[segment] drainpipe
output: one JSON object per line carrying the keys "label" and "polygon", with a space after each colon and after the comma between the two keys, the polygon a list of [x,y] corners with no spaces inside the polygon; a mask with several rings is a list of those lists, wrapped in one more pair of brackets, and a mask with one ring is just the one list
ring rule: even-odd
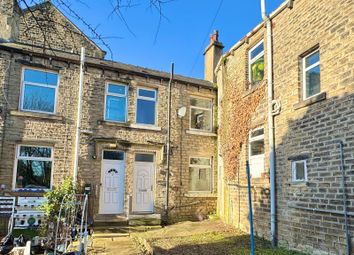
{"label": "drainpipe", "polygon": [[272,246],[275,247],[276,245],[276,198],[275,187],[276,189],[275,180],[275,158],[274,135],[274,126],[273,103],[273,77],[272,54],[272,25],[270,17],[266,15],[265,0],[261,0],[261,9],[262,17],[266,25],[267,43],[267,72],[268,94],[268,126],[269,148],[269,161],[270,183],[270,190],[271,224],[271,234]]}
{"label": "drainpipe", "polygon": [[166,179],[166,201],[165,206],[166,220],[166,224],[168,221],[168,217],[169,211],[168,213],[169,207],[169,190],[170,186],[169,182],[170,176],[170,163],[171,137],[171,106],[172,100],[171,96],[172,90],[172,84],[174,76],[174,63],[172,63],[171,66],[170,78],[168,86],[168,112],[167,116],[168,118],[167,125],[167,129],[166,154],[166,162],[167,166]]}
{"label": "drainpipe", "polygon": [[83,87],[84,79],[84,74],[85,54],[85,48],[83,47],[81,48],[80,67],[79,87],[78,98],[77,116],[76,125],[75,148],[74,153],[74,162],[73,183],[75,187],[77,183],[78,167],[78,162],[80,143],[80,138],[81,120],[82,100]]}
{"label": "drainpipe", "polygon": [[339,144],[340,144],[341,162],[340,168],[342,176],[342,184],[341,182],[343,192],[342,197],[343,206],[344,218],[345,231],[346,241],[346,255],[350,255],[351,253],[351,243],[350,239],[351,239],[349,231],[348,221],[347,202],[346,183],[345,165],[344,156],[344,145],[343,141],[340,141]]}

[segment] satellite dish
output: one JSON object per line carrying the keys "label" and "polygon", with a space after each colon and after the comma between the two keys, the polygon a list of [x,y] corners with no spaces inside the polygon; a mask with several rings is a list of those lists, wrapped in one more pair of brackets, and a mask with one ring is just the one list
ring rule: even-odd
{"label": "satellite dish", "polygon": [[182,106],[184,107],[179,108],[177,112],[177,114],[179,118],[183,118],[186,114],[186,109],[187,111],[186,107]]}

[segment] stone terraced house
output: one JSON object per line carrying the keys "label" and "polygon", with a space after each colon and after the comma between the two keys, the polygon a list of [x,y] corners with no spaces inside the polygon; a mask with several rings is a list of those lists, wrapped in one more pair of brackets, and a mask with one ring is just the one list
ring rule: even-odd
{"label": "stone terraced house", "polygon": [[[26,9],[20,9],[15,0],[1,0],[0,5],[0,102],[0,184],[4,193],[14,196],[41,196],[44,191],[59,185],[66,176],[73,176],[80,77],[80,49],[85,46],[86,52],[84,72],[77,179],[81,186],[91,186],[90,210],[95,222],[126,221],[133,218],[147,218],[160,219],[168,209],[170,221],[204,218],[216,211],[216,127],[214,122],[216,97],[216,91],[212,82],[175,75],[171,85],[169,185],[167,182],[167,156],[169,88],[170,74],[131,65],[104,60],[105,52],[86,36],[49,1]],[[169,202],[166,208],[166,190],[169,190]]]}
{"label": "stone terraced house", "polygon": [[[270,159],[271,155],[269,121],[274,118],[275,186],[274,239],[279,245],[308,252],[312,254],[345,254],[349,243],[354,244],[354,0],[315,1],[296,0],[286,1],[267,18],[244,37],[222,56],[216,69],[218,92],[219,125],[218,167],[219,171],[218,196],[218,212],[224,220],[249,232],[246,163],[247,159],[250,165],[252,188],[255,232],[259,236],[272,240]],[[343,145],[343,152],[346,188],[347,221],[348,231],[351,235],[347,238],[344,213],[341,162],[341,141]],[[237,157],[239,168],[235,171],[232,159],[234,155],[229,153],[230,149],[236,150],[240,147]],[[267,26],[271,27],[272,48],[267,46],[271,43],[267,34]],[[268,97],[268,88],[269,82],[273,87],[273,97]],[[271,119],[268,114],[268,104],[272,106]],[[268,76],[271,63],[273,72]],[[272,58],[269,63],[269,53]]]}
{"label": "stone terraced house", "polygon": [[[171,104],[169,104],[169,86],[170,74],[104,59],[105,53],[49,2],[22,10],[10,0],[0,1],[0,41],[0,186],[7,194],[18,196],[39,196],[45,190],[60,184],[64,177],[73,175],[80,73],[80,47],[86,48],[82,102],[78,172],[78,183],[91,186],[90,209],[95,221],[106,221],[126,220],[137,217],[159,218],[169,212],[169,220],[200,219],[216,211],[224,221],[249,232],[246,160],[250,164],[255,233],[280,245],[314,254],[344,254],[354,235],[354,6],[353,0],[287,0],[223,55],[223,46],[214,32],[205,53],[205,81],[176,75],[171,86]],[[49,26],[42,18],[39,30],[34,17],[46,17],[56,21]],[[342,157],[344,164],[346,189],[342,188]],[[347,223],[344,216],[343,190],[346,195]],[[168,150],[169,122],[171,142]],[[167,179],[168,161],[171,176]],[[166,201],[168,189],[169,199],[168,207]],[[346,235],[346,228],[352,236]]]}

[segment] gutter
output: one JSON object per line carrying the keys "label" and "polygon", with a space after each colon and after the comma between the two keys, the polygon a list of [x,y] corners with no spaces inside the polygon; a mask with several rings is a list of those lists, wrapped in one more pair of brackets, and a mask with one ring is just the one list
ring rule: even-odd
{"label": "gutter", "polygon": [[[216,73],[220,70],[220,66],[223,60],[231,55],[233,55],[234,50],[235,51],[248,41],[247,39],[249,38],[257,32],[263,27],[264,27],[264,22],[262,22],[255,27],[248,33],[247,33],[245,37],[240,40],[230,48],[231,49],[224,54],[223,54],[215,68],[214,72]],[[280,6],[269,15],[269,19],[273,19],[274,18],[280,14],[286,9],[288,8],[292,8],[293,0],[290,0],[283,2]]]}
{"label": "gutter", "polygon": [[[109,70],[115,72],[119,71],[126,74],[136,75],[142,77],[147,78],[147,77],[162,81],[169,81],[170,74],[166,72],[160,71],[138,66],[136,66],[119,62],[109,61],[109,60],[90,57],[86,57],[85,64],[87,67],[91,67],[105,70]],[[47,52],[42,49],[44,48],[36,49],[32,46],[16,42],[17,43],[0,44],[0,49],[7,50],[5,51],[15,52],[32,56],[36,56],[41,58],[45,58],[54,59],[59,61],[68,62],[76,64],[80,64],[80,59],[79,55],[71,53],[60,51],[54,51],[48,49]],[[196,87],[200,87],[215,91],[216,89],[211,82],[195,78],[188,77],[180,75],[174,75],[174,80],[182,84],[188,85]],[[48,52],[54,52],[51,54]]]}

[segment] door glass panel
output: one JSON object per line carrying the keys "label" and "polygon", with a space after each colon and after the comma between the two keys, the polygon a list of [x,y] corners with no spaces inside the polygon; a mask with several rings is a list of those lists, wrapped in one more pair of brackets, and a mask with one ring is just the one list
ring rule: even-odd
{"label": "door glass panel", "polygon": [[154,162],[154,155],[152,154],[136,154],[135,157],[135,161],[138,162]]}
{"label": "door glass panel", "polygon": [[124,152],[118,151],[107,151],[107,150],[103,152],[103,159],[110,160],[124,160]]}

